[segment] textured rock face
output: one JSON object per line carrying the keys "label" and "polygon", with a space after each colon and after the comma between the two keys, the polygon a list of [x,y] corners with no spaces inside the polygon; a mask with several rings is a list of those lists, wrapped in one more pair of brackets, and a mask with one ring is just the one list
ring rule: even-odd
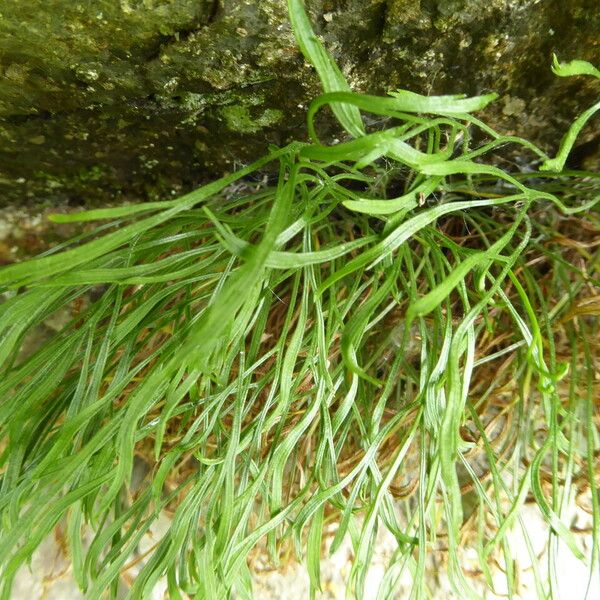
{"label": "textured rock face", "polygon": [[[270,143],[283,144],[290,139],[305,137],[304,119],[306,103],[320,91],[315,73],[304,64],[291,32],[284,0],[31,0],[4,0],[0,5],[0,205],[38,201],[100,202],[121,197],[150,198],[176,194],[262,154]],[[494,125],[525,135],[552,150],[569,121],[599,93],[593,80],[554,78],[549,67],[553,50],[565,61],[576,57],[600,63],[600,13],[594,0],[322,0],[306,2],[314,26],[356,90],[380,93],[399,87],[430,93],[498,91],[502,96],[487,116]],[[588,127],[580,158],[597,153],[592,127]]]}

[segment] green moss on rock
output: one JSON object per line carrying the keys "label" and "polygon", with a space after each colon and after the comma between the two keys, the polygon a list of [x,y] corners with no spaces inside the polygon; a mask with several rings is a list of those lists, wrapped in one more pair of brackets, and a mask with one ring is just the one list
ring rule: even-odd
{"label": "green moss on rock", "polygon": [[[30,0],[25,11],[22,0],[4,0],[0,9],[0,204],[39,201],[101,202],[123,196],[142,198],[178,194],[265,151],[269,143],[280,144],[305,135],[305,105],[319,90],[318,79],[299,54],[288,22],[285,0],[227,0],[103,0],[99,2]],[[528,136],[552,150],[569,122],[598,91],[593,81],[553,78],[549,66],[553,50],[564,60],[579,58],[599,62],[600,15],[591,1],[481,0],[310,0],[306,2],[315,28],[355,89],[380,93],[400,87],[426,93],[498,91],[503,98],[486,115],[495,125]],[[323,113],[320,121],[324,134],[338,132]],[[591,131],[585,131],[592,152],[596,152]],[[81,173],[100,173],[99,178],[82,177]]]}
{"label": "green moss on rock", "polygon": [[266,127],[271,126],[280,121],[283,115],[282,110],[272,109],[261,110],[259,116],[253,116],[248,107],[241,105],[233,105],[222,108],[220,111],[229,129],[234,132],[247,134],[251,133],[255,133]]}

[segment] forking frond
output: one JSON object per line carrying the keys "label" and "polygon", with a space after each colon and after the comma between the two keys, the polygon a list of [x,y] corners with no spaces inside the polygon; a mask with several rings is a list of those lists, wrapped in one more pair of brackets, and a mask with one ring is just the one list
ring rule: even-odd
{"label": "forking frond", "polygon": [[[167,579],[169,597],[222,598],[249,593],[248,563],[255,551],[268,552],[276,564],[292,546],[307,565],[313,591],[320,588],[320,562],[326,537],[333,552],[348,534],[355,554],[347,594],[362,598],[377,531],[385,526],[398,544],[380,588],[380,598],[393,598],[396,580],[409,573],[415,599],[427,596],[426,561],[443,543],[451,583],[459,597],[478,597],[458,558],[464,537],[477,549],[484,577],[490,586],[492,563],[504,565],[508,590],[515,589],[515,576],[507,536],[528,497],[534,499],[555,538],[585,559],[563,514],[574,490],[589,489],[594,526],[591,568],[598,564],[598,307],[592,289],[598,282],[598,174],[581,172],[507,172],[497,167],[497,149],[506,145],[549,166],[557,164],[531,142],[496,132],[472,115],[494,100],[495,95],[427,97],[403,90],[384,98],[353,93],[312,29],[300,0],[289,0],[289,13],[300,48],[319,73],[325,92],[308,110],[310,141],[275,149],[255,163],[176,200],[88,211],[56,220],[115,220],[109,231],[0,270],[0,281],[7,298],[0,306],[1,543],[2,598],[9,598],[14,575],[58,524],[66,528],[74,576],[88,598],[117,597],[117,582],[161,512],[169,514],[170,526],[140,568],[127,597],[148,598],[161,577]],[[25,359],[19,351],[27,335],[57,310],[82,300],[85,307],[49,342]],[[272,164],[278,168],[277,185],[232,197],[229,186]],[[349,137],[331,146],[318,141],[314,119],[328,105]],[[371,113],[391,119],[388,129],[368,132],[360,114]],[[402,185],[400,195],[392,198],[380,182],[391,170]],[[575,139],[559,151],[560,171]],[[554,592],[538,578],[539,591]],[[84,527],[92,542],[82,543]]]}

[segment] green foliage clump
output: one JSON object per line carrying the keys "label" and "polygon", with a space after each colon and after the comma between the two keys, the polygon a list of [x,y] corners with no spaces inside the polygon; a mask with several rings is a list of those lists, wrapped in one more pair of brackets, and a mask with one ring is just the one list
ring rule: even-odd
{"label": "green foliage clump", "polygon": [[[335,522],[331,552],[349,535],[355,552],[348,593],[361,598],[378,528],[386,527],[398,542],[379,595],[391,599],[400,576],[411,574],[414,598],[426,597],[426,561],[441,537],[447,547],[449,579],[460,597],[475,596],[458,560],[460,537],[470,533],[490,587],[493,560],[504,564],[509,590],[516,581],[506,533],[519,525],[521,506],[532,496],[549,525],[552,540],[561,539],[584,558],[562,514],[579,481],[588,479],[594,523],[592,566],[598,564],[597,423],[598,304],[589,287],[597,284],[598,246],[583,239],[598,231],[598,175],[561,169],[591,109],[575,122],[555,159],[524,139],[501,135],[472,115],[493,101],[496,95],[427,97],[401,90],[383,98],[353,93],[312,30],[299,0],[289,0],[290,17],[300,47],[319,73],[326,93],[312,103],[307,117],[311,141],[274,149],[256,162],[176,200],[89,211],[55,220],[110,221],[34,259],[1,269],[0,281],[7,298],[0,306],[0,433],[2,598],[8,598],[15,573],[59,522],[65,526],[74,576],[88,598],[117,597],[119,578],[160,513],[170,513],[170,527],[141,567],[127,597],[148,598],[160,578],[167,577],[169,598],[251,597],[250,555],[258,548],[277,562],[291,546],[307,565],[313,591],[319,590],[322,543]],[[73,306],[73,320],[47,344],[25,360],[18,351],[28,333],[63,306]],[[328,105],[349,137],[330,146],[317,138],[317,112]],[[279,166],[276,183],[251,191],[250,179],[271,162]],[[513,156],[528,157],[528,169],[510,172],[497,166],[509,144]],[[559,75],[596,74],[590,64],[555,65]],[[370,131],[363,116],[375,115],[376,130]],[[553,592],[544,581],[538,580],[540,595]],[[84,528],[91,532],[91,542],[82,543]]]}

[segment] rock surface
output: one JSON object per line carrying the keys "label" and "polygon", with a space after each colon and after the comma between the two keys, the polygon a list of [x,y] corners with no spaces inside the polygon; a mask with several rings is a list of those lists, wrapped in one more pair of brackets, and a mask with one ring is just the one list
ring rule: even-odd
{"label": "rock surface", "polygon": [[[305,106],[319,91],[318,79],[299,54],[288,20],[286,0],[56,0],[4,0],[0,6],[0,206],[41,201],[82,203],[133,198],[154,198],[178,194],[258,156],[271,144],[305,137]],[[494,90],[502,95],[487,116],[495,126],[526,135],[552,151],[568,123],[597,96],[598,86],[593,80],[554,78],[549,69],[553,50],[563,60],[578,58],[600,63],[600,13],[594,0],[331,0],[307,0],[313,26],[341,66],[354,90],[381,93],[400,87],[424,93],[479,92]],[[597,154],[597,140],[588,126],[579,159]]]}

